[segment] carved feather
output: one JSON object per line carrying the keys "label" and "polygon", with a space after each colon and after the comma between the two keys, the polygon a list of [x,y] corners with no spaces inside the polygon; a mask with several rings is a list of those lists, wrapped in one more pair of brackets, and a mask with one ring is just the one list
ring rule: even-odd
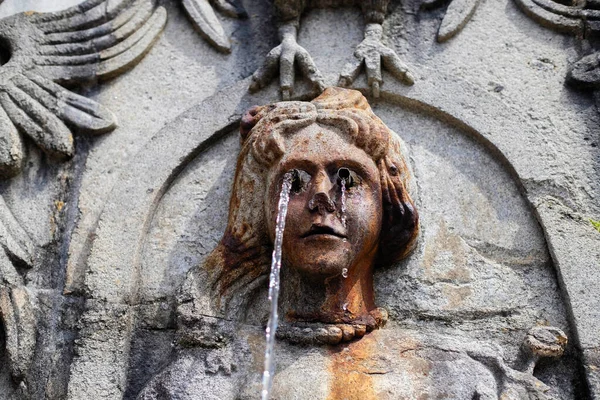
{"label": "carved feather", "polygon": [[[42,19],[34,20],[34,24],[45,33],[33,62],[38,66],[41,74],[57,82],[68,84],[97,78],[106,79],[116,76],[136,64],[151,47],[166,23],[166,11],[161,7],[155,9],[155,2],[151,0],[126,0],[116,3],[105,0],[94,7],[88,9],[82,14],[72,15],[68,12],[64,18],[48,21]],[[92,0],[89,5],[97,4],[99,0]]]}
{"label": "carved feather", "polygon": [[[8,356],[8,366],[13,377],[17,381],[22,379],[30,366],[34,353],[36,341],[36,321],[29,295],[26,288],[22,287],[14,287],[0,286],[0,318],[6,334],[6,348]],[[3,262],[0,258],[0,263]]]}
{"label": "carved feather", "polygon": [[448,7],[439,29],[437,39],[440,43],[446,41],[456,35],[466,24],[471,18],[480,2],[480,0],[453,0]]}
{"label": "carved feather", "polygon": [[0,175],[5,176],[12,176],[19,172],[20,167],[23,157],[23,144],[16,127],[2,107],[0,107]]}
{"label": "carved feather", "polygon": [[105,133],[116,127],[115,117],[109,110],[96,102],[76,94],[58,84],[73,84],[111,78],[134,66],[149,50],[166,24],[166,11],[161,7],[156,8],[156,0],[89,0],[61,12],[40,14],[22,13],[0,21],[0,37],[11,53],[8,62],[1,66],[0,83],[0,174],[6,177],[18,174],[23,156],[22,141],[16,131],[28,136],[49,155],[61,159],[70,157],[73,153],[72,129],[87,133]]}
{"label": "carved feather", "polygon": [[205,39],[210,43],[218,50],[225,53],[229,53],[231,50],[231,45],[228,38],[225,33],[221,24],[208,0],[183,0],[182,4],[196,27]]}
{"label": "carved feather", "polygon": [[[1,255],[7,254],[11,259],[20,261],[21,265],[32,268],[33,264],[34,251],[35,245],[27,233],[16,219],[6,204],[3,197],[0,195],[0,246],[4,249],[4,253],[0,250]],[[8,281],[4,278],[8,273],[6,269],[0,268],[4,273],[0,280],[0,283],[4,282],[12,285],[16,285],[22,283],[15,281]],[[10,267],[14,270],[11,263]],[[10,273],[11,277],[14,274]]]}
{"label": "carved feather", "polygon": [[566,32],[576,34],[584,32],[584,20],[581,13],[585,10],[579,8],[566,6],[552,2],[543,2],[531,0],[514,0],[520,9],[531,18],[546,27],[561,32]]}

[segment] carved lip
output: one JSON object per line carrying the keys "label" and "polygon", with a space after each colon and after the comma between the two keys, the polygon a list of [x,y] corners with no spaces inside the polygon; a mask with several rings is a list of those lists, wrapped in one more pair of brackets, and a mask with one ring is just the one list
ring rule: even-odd
{"label": "carved lip", "polygon": [[341,238],[346,238],[346,235],[338,230],[330,226],[321,224],[312,224],[309,230],[300,237],[305,238],[312,236],[320,235],[324,235],[333,236]]}

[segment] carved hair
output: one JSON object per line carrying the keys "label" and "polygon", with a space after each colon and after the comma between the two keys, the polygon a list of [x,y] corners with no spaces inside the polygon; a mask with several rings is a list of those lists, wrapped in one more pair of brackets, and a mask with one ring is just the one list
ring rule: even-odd
{"label": "carved hair", "polygon": [[205,266],[210,276],[214,298],[218,309],[228,314],[227,310],[241,310],[250,293],[262,284],[264,276],[268,274],[271,261],[272,244],[268,234],[264,206],[267,184],[266,177],[269,170],[285,153],[285,137],[290,136],[301,129],[314,123],[336,127],[351,143],[365,151],[379,168],[382,192],[383,220],[378,257],[375,265],[380,267],[389,265],[405,257],[414,246],[418,232],[418,214],[409,195],[411,179],[409,168],[405,160],[405,150],[401,141],[372,111],[365,98],[357,91],[338,88],[330,88],[311,102],[283,102],[251,109],[243,116],[240,130],[242,146],[238,159],[230,203],[228,224],[223,237],[217,247],[207,258]]}

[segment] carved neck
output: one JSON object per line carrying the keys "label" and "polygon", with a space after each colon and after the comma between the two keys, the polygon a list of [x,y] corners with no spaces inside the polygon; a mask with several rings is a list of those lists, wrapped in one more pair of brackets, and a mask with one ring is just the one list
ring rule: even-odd
{"label": "carved neck", "polygon": [[290,268],[282,268],[281,286],[282,288],[279,306],[282,314],[287,321],[298,322],[347,323],[352,324],[369,324],[371,319],[370,312],[376,308],[374,300],[373,285],[373,264],[371,260],[367,265],[359,265],[351,271],[345,279],[341,274],[324,280],[313,277],[307,277]]}

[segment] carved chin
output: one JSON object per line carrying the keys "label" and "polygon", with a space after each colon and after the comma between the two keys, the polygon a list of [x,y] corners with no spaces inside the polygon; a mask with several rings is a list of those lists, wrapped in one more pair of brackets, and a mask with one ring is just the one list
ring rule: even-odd
{"label": "carved chin", "polygon": [[341,276],[345,268],[348,269],[347,263],[343,262],[339,259],[333,260],[325,256],[323,257],[316,257],[316,259],[300,264],[296,262],[288,266],[303,275],[303,276],[315,278],[319,279],[337,276]]}

